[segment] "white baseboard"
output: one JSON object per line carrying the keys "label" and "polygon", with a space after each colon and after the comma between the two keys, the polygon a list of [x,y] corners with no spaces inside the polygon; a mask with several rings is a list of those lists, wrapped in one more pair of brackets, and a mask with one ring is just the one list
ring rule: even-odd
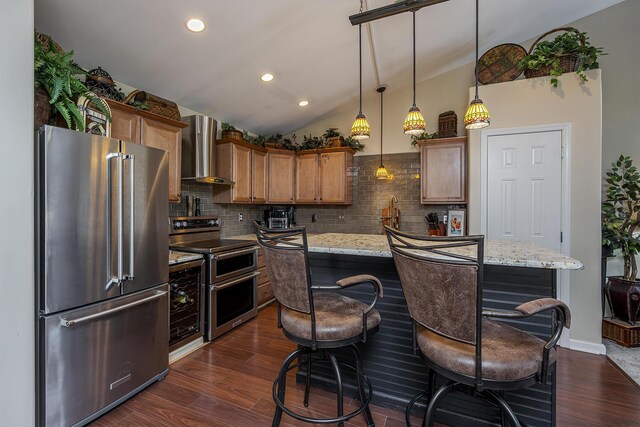
{"label": "white baseboard", "polygon": [[175,350],[169,354],[169,365],[184,357],[205,345],[205,343],[202,337],[201,337]]}
{"label": "white baseboard", "polygon": [[606,347],[601,343],[595,343],[573,339],[570,339],[569,349],[594,354],[599,354],[606,355]]}

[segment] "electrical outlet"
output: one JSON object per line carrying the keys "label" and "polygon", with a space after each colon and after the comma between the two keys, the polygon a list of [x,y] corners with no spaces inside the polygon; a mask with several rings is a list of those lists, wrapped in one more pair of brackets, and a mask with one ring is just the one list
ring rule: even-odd
{"label": "electrical outlet", "polygon": [[311,221],[312,219],[312,223],[318,222],[317,221],[317,213],[313,213],[312,216]]}
{"label": "electrical outlet", "polygon": [[241,213],[238,214],[238,219],[239,221],[243,221],[243,214]]}
{"label": "electrical outlet", "polygon": [[344,222],[345,220],[345,215],[341,214],[338,216],[338,220]]}

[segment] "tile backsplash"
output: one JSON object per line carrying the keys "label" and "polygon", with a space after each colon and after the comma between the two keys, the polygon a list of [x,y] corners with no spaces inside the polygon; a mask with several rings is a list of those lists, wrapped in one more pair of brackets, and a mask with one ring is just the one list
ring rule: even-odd
{"label": "tile backsplash", "polygon": [[[425,215],[430,212],[436,212],[442,217],[449,208],[465,207],[457,205],[420,205],[420,156],[418,152],[383,155],[383,163],[394,179],[388,180],[377,180],[374,175],[381,159],[378,155],[354,157],[354,166],[350,172],[353,178],[353,205],[296,205],[296,224],[306,226],[309,233],[341,232],[346,233],[378,234],[382,233],[381,210],[388,205],[391,195],[395,195],[398,200],[397,206],[400,210],[400,230],[423,234],[426,233]],[[182,186],[182,201],[178,204],[170,204],[170,216],[186,216],[186,196],[191,195],[201,199],[201,215],[219,215],[222,220],[224,237],[253,232],[253,219],[261,219],[266,205],[216,204],[212,202],[213,189],[211,185],[184,182]],[[312,217],[315,213],[317,221],[312,223]],[[239,221],[239,214],[243,214],[243,221]]]}

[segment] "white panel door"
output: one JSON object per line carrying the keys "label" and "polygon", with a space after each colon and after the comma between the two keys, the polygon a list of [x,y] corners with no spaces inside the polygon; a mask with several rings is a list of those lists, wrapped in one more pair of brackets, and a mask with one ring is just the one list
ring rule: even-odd
{"label": "white panel door", "polygon": [[562,135],[561,131],[548,131],[517,134],[488,136],[487,238],[501,240],[509,239],[523,241],[534,241],[546,247],[561,251],[561,213]]}

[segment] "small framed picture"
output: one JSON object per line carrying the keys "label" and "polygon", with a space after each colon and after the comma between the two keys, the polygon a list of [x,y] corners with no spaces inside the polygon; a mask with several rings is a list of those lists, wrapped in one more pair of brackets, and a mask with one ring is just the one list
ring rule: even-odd
{"label": "small framed picture", "polygon": [[466,218],[466,209],[457,209],[455,210],[449,210],[448,213],[447,236],[465,236]]}

